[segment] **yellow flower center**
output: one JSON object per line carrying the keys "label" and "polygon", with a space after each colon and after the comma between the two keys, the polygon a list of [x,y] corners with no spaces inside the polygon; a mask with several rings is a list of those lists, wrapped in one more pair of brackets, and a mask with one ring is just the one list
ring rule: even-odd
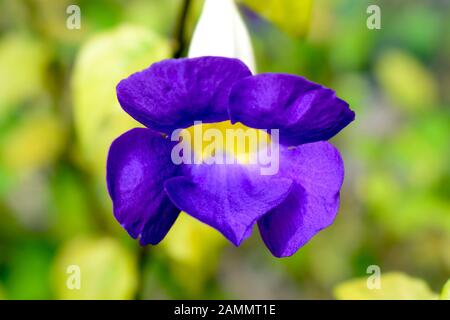
{"label": "yellow flower center", "polygon": [[241,164],[255,163],[254,161],[258,156],[258,152],[266,148],[270,145],[271,141],[270,134],[263,130],[255,129],[246,126],[240,123],[233,124],[229,121],[214,123],[199,123],[192,126],[181,131],[180,135],[184,140],[187,139],[190,144],[197,164],[213,157],[228,157],[228,159]]}

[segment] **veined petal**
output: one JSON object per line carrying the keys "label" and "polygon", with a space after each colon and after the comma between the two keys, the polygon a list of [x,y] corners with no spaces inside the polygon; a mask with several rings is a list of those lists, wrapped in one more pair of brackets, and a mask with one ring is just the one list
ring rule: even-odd
{"label": "veined petal", "polygon": [[302,246],[308,242],[316,233],[330,225],[334,220],[339,208],[339,193],[344,177],[344,166],[340,155],[337,149],[327,142],[318,142],[303,145],[292,148],[281,148],[280,153],[280,167],[279,176],[290,178],[294,180],[294,186],[286,200],[261,218],[258,222],[261,235],[265,243],[274,256],[283,257],[292,255]]}
{"label": "veined petal", "polygon": [[229,110],[232,123],[239,122],[250,127],[261,129],[280,129],[280,143],[290,146],[330,139],[353,120],[355,115],[349,108],[348,104],[336,96],[334,91],[312,82],[302,77],[284,74],[261,74],[240,80],[234,86],[231,92]]}
{"label": "veined petal", "polygon": [[192,126],[195,121],[202,121],[206,123],[217,122],[228,120],[228,101],[231,88],[236,81],[251,74],[250,70],[240,61],[236,59],[217,57],[201,57],[197,58],[170,59],[159,62],[140,72],[136,73],[121,81],[117,87],[117,95],[122,108],[134,118],[149,128],[169,134],[176,129]]}
{"label": "veined petal", "polygon": [[256,165],[241,165],[237,164],[229,165],[215,165],[201,164],[199,165],[185,165],[183,177],[176,177],[166,181],[165,188],[171,200],[178,208],[221,232],[227,239],[237,246],[250,235],[253,225],[259,218],[282,202],[288,194],[292,186],[292,180],[287,178],[278,178],[261,175],[259,169]]}
{"label": "veined petal", "polygon": [[137,128],[127,132],[115,140],[110,147],[107,163],[107,180],[108,190],[113,202],[114,216],[133,238],[140,237],[140,244],[156,244],[162,240],[176,219],[180,211],[171,203],[164,190],[163,186],[166,179],[174,176],[177,168],[171,161],[170,155],[172,147],[171,142],[149,129]]}

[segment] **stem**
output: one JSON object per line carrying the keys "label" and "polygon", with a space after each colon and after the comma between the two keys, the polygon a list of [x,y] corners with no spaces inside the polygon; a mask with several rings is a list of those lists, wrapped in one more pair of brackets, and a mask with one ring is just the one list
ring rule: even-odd
{"label": "stem", "polygon": [[139,279],[138,287],[136,291],[136,300],[140,300],[144,298],[145,280],[145,269],[147,261],[147,255],[148,251],[146,246],[140,246],[138,252],[137,263]]}
{"label": "stem", "polygon": [[174,53],[174,58],[180,58],[185,50],[186,48],[185,30],[186,26],[187,18],[189,10],[191,4],[191,0],[184,0],[175,30],[175,36],[174,36],[177,46],[177,47]]}

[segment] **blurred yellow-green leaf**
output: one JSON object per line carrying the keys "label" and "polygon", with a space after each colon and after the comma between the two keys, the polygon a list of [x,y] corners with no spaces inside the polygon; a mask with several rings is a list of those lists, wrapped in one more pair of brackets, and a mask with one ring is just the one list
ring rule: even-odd
{"label": "blurred yellow-green leaf", "polygon": [[222,235],[212,228],[198,221],[187,214],[182,212],[164,240],[163,245],[169,256],[178,261],[191,265],[201,265],[206,257],[215,253],[219,247],[223,246],[226,242]]}
{"label": "blurred yellow-green leaf", "polygon": [[169,42],[147,29],[133,26],[122,26],[94,37],[84,45],[77,59],[72,80],[74,105],[75,126],[83,163],[92,171],[100,176],[104,175],[107,151],[112,141],[127,130],[140,125],[121,109],[116,97],[116,86],[120,80],[135,72],[142,70],[155,62],[169,57],[170,53]]}
{"label": "blurred yellow-green leaf", "polygon": [[421,192],[418,191],[409,186],[404,186],[391,174],[377,170],[364,176],[360,188],[361,196],[365,197],[366,204],[369,206],[371,214],[376,218],[379,225],[383,226],[384,230],[399,236],[406,236],[420,230],[441,230],[447,233],[450,228],[450,215],[448,215],[450,208],[447,202],[434,194]]}
{"label": "blurred yellow-green leaf", "polygon": [[56,173],[51,182],[52,199],[54,204],[51,228],[53,233],[57,235],[59,239],[67,239],[87,233],[93,230],[93,220],[95,220],[91,212],[91,207],[89,201],[88,191],[85,187],[81,178],[70,168],[63,166]]}
{"label": "blurred yellow-green leaf", "polygon": [[395,165],[398,172],[404,175],[405,180],[410,182],[413,186],[419,186],[423,187],[434,183],[441,178],[442,174],[450,159],[450,154],[448,150],[448,138],[450,135],[450,127],[448,124],[449,118],[442,115],[435,115],[437,116],[424,117],[416,124],[412,124],[398,132],[398,134],[389,141],[387,152],[389,152],[389,158],[393,165]]}
{"label": "blurred yellow-green leaf", "polygon": [[144,1],[136,1],[128,2],[125,8],[124,13],[126,21],[150,28],[152,30],[156,31],[160,34],[167,35],[172,35],[176,22],[178,12],[178,8],[182,5],[182,2],[178,0],[167,0],[163,1],[157,0],[146,0]]}
{"label": "blurred yellow-green leaf", "polygon": [[[49,39],[54,39],[61,42],[72,43],[79,41],[84,35],[87,30],[89,30],[87,19],[82,14],[82,27],[74,32],[66,27],[66,22],[68,15],[66,11],[69,6],[76,3],[72,0],[65,0],[53,1],[50,6],[48,0],[31,0],[26,2],[26,6],[31,13],[32,17],[35,21],[39,21],[36,26],[41,34]],[[86,10],[81,12],[86,14]]]}
{"label": "blurred yellow-green leaf", "polygon": [[449,278],[443,287],[439,298],[442,300],[450,300],[450,280]]}
{"label": "blurred yellow-green leaf", "polygon": [[161,245],[173,262],[171,266],[175,275],[186,288],[193,292],[198,292],[215,267],[222,248],[226,243],[225,238],[216,230],[202,223],[183,212],[182,212],[164,240]]}
{"label": "blurred yellow-green leaf", "polygon": [[35,97],[44,90],[45,73],[49,63],[50,53],[45,43],[39,41],[31,37],[17,33],[4,37],[0,43],[0,121],[13,107],[17,107],[19,103]]}
{"label": "blurred yellow-green leaf", "polygon": [[344,300],[429,300],[436,299],[437,295],[431,290],[426,282],[421,279],[411,277],[403,273],[397,272],[389,272],[381,275],[380,289],[375,288],[369,289],[366,278],[355,279],[344,282],[336,286],[334,290],[334,293],[337,299]]}
{"label": "blurred yellow-green leaf", "polygon": [[435,79],[428,69],[417,59],[408,53],[399,49],[391,49],[381,53],[375,66],[375,74],[380,85],[385,93],[396,103],[400,106],[410,111],[428,109],[435,106],[438,96],[437,84]]}
{"label": "blurred yellow-green leaf", "polygon": [[241,0],[245,5],[270,21],[289,34],[298,37],[303,37],[308,31],[310,22],[313,0],[267,0],[263,1],[259,0]]}
{"label": "blurred yellow-green leaf", "polygon": [[[134,297],[137,286],[137,268],[135,258],[131,252],[119,242],[111,238],[95,238],[79,238],[66,243],[60,250],[54,262],[52,271],[53,285],[56,297],[59,299],[130,299]],[[79,281],[79,287],[72,283],[73,280]],[[79,277],[79,279],[74,279],[70,277]]]}
{"label": "blurred yellow-green leaf", "polygon": [[24,172],[32,170],[51,164],[59,155],[62,151],[66,142],[65,137],[65,129],[59,119],[51,112],[45,111],[43,112],[33,112],[29,114],[3,136],[0,140],[0,158],[4,165],[10,170],[24,173]]}

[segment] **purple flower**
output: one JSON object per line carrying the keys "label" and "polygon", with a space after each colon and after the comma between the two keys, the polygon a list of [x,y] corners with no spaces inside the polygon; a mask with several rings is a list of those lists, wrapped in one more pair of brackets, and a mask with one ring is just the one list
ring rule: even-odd
{"label": "purple flower", "polygon": [[[338,150],[326,141],[355,119],[345,100],[337,98],[334,91],[300,77],[286,74],[262,74],[254,76],[240,60],[220,57],[202,57],[198,58],[174,59],[162,61],[121,81],[117,88],[118,100],[125,111],[147,128],[134,128],[116,139],[111,145],[107,163],[107,185],[113,204],[115,217],[133,238],[138,238],[142,245],[160,243],[182,210],[219,231],[236,246],[250,236],[253,226],[257,222],[263,240],[274,256],[280,257],[292,255],[319,231],[332,223],[339,208],[339,192],[344,178],[344,166]],[[169,136],[176,129],[192,126],[195,121],[213,123],[228,120],[257,129],[279,129],[279,172],[273,175],[261,175],[256,164],[174,164],[171,159],[171,151],[174,145]]]}

